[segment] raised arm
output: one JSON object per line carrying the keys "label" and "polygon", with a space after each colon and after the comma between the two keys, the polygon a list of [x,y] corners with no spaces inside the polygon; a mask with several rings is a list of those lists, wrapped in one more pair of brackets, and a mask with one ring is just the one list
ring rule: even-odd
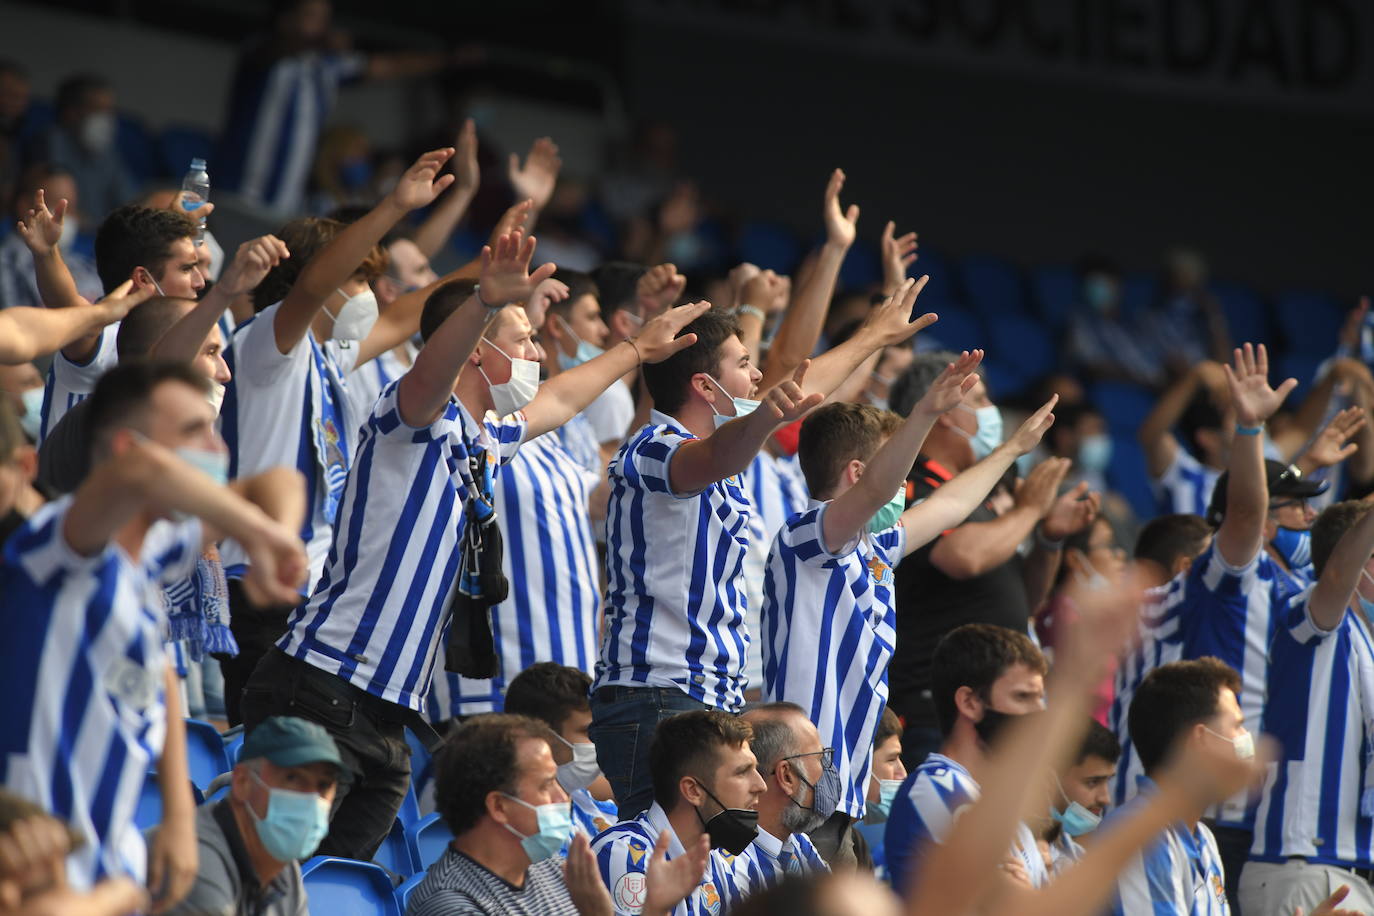
{"label": "raised arm", "polygon": [[995,520],[984,522],[965,522],[944,535],[932,549],[930,557],[932,564],[951,579],[968,579],[981,575],[1007,562],[1053,506],[1059,486],[1067,473],[1070,463],[1067,459],[1051,458],[1040,463],[1021,481],[1016,491],[1014,506]]}
{"label": "raised arm", "polygon": [[860,328],[848,340],[811,361],[811,369],[808,375],[808,390],[828,396],[843,384],[868,357],[885,347],[900,344],[937,320],[935,313],[927,313],[912,320],[911,315],[916,301],[929,279],[925,274],[918,279],[906,281],[898,292],[870,311]]}
{"label": "raised arm", "polygon": [[1246,566],[1263,547],[1263,529],[1268,510],[1268,492],[1261,438],[1264,424],[1278,408],[1297,383],[1295,379],[1288,379],[1275,389],[1268,383],[1268,357],[1265,345],[1254,346],[1248,343],[1234,351],[1234,367],[1224,367],[1236,415],[1237,429],[1231,447],[1225,516],[1215,538],[1217,548],[1225,562],[1233,567]]}
{"label": "raised arm", "polygon": [[195,825],[195,802],[192,794],[187,753],[186,726],[180,698],[182,685],[169,664],[164,670],[166,727],[162,753],[156,766],[163,809],[162,821],[148,848],[147,866],[148,886],[153,899],[152,913],[162,913],[176,904],[188,893],[196,877],[198,865],[198,847]]}
{"label": "raised arm", "polygon": [[[287,531],[300,531],[304,524],[308,508],[304,476],[294,468],[279,465],[252,476],[235,479],[227,485],[230,490],[248,502],[256,506],[270,519],[276,522]],[[217,532],[210,531],[209,542],[218,541]]]}
{"label": "raised arm", "polygon": [[104,327],[123,318],[132,307],[148,299],[154,293],[150,288],[131,292],[132,282],[126,281],[109,296],[97,303],[55,308],[36,308],[17,306],[0,311],[0,365],[15,365],[52,354],[75,341],[100,332]]}
{"label": "raised arm", "polygon": [[901,517],[906,530],[906,553],[910,554],[945,531],[961,525],[984,500],[1016,459],[1034,449],[1054,421],[1053,409],[1059,398],[1055,395],[1025,421],[1013,436],[993,450],[990,454],[940,487],[924,501],[907,509]]}
{"label": "raised arm", "polygon": [[[759,388],[765,390],[782,380],[790,377],[800,363],[809,357],[816,347],[844,259],[855,238],[859,207],[851,204],[843,213],[838,199],[845,180],[843,170],[835,169],[831,176],[824,195],[823,213],[827,239],[818,255],[814,267],[799,286],[772,344]],[[827,393],[839,385],[848,372],[830,384],[825,367],[817,362],[810,371],[811,383],[828,385]]]}
{"label": "raised arm", "polygon": [[[785,307],[785,294],[786,280],[772,271],[759,271],[755,269],[754,274],[741,284],[736,293],[736,302],[730,309],[736,312],[742,342],[749,353],[759,353],[767,318],[777,311],[780,303]],[[739,265],[743,267],[754,265]]]}
{"label": "raised arm", "polygon": [[1293,462],[1305,476],[1316,471],[1342,463],[1359,451],[1359,444],[1354,440],[1368,423],[1368,417],[1363,406],[1356,404],[1337,412]]}
{"label": "raised arm", "polygon": [[1340,623],[1358,585],[1363,571],[1374,553],[1374,511],[1367,511],[1355,526],[1343,535],[1333,550],[1309,599],[1309,611],[1315,624],[1325,631],[1334,630]]}
{"label": "raised arm", "polygon": [[482,270],[477,291],[448,316],[422,348],[410,370],[402,377],[398,387],[398,405],[402,421],[415,428],[428,426],[438,419],[448,402],[461,369],[476,347],[488,322],[506,303],[524,300],[538,283],[555,272],[554,264],[544,264],[531,275],[528,270],[536,242],[533,237],[525,238],[519,229],[497,239],[495,246],[484,246],[481,256]]}
{"label": "raised arm", "polygon": [[954,408],[978,380],[974,370],[982,359],[983,350],[962,353],[957,361],[951,363],[913,408],[906,419],[872,457],[854,485],[831,501],[823,514],[823,533],[827,550],[835,554],[860,534],[871,519],[904,483],[906,477],[927,435],[939,416]]}
{"label": "raised arm", "polygon": [[918,258],[916,251],[918,246],[916,232],[909,232],[899,237],[895,237],[895,225],[893,221],[887,221],[881,237],[881,253],[883,269],[883,294],[890,295],[896,291],[907,278],[907,270]]}
{"label": "raised arm", "polygon": [[[277,347],[282,354],[289,353],[304,337],[325,301],[357,271],[358,267],[387,231],[411,210],[429,203],[455,180],[453,175],[439,176],[438,171],[453,153],[452,147],[424,153],[404,174],[394,190],[367,214],[344,229],[305,266],[275,315],[274,330]],[[367,340],[360,343],[358,363],[365,362],[364,351],[375,347],[374,338],[395,336],[378,330],[406,297],[402,297],[380,318]],[[380,347],[372,355],[390,348]]]}
{"label": "raised arm", "polygon": [[1206,389],[1216,397],[1224,390],[1225,378],[1221,364],[1205,360],[1176,381],[1159,399],[1138,430],[1137,436],[1145,455],[1147,471],[1152,478],[1160,478],[1174,461],[1179,446],[1173,435],[1173,428],[1183,415],[1200,388]]}
{"label": "raised arm", "polygon": [[508,179],[517,199],[529,200],[531,204],[524,224],[525,232],[531,232],[539,214],[544,210],[552,196],[562,164],[557,145],[547,136],[534,140],[522,166],[518,153],[510,153],[508,165]]}
{"label": "raised arm", "polygon": [[456,180],[447,193],[440,197],[426,218],[416,230],[414,236],[415,245],[429,258],[434,258],[444,247],[474,198],[480,183],[480,171],[477,159],[477,142],[474,123],[470,118],[465,121],[457,139],[453,163]]}
{"label": "raised arm", "polygon": [[[52,211],[46,206],[44,190],[40,189],[35,193],[35,207],[29,211],[26,219],[18,223],[16,229],[33,256],[36,281],[41,299],[47,308],[62,308],[90,304],[78,291],[74,280],[61,255],[59,241],[69,203],[63,198]],[[93,356],[99,342],[99,328],[63,347],[64,355],[73,362],[82,363]]]}

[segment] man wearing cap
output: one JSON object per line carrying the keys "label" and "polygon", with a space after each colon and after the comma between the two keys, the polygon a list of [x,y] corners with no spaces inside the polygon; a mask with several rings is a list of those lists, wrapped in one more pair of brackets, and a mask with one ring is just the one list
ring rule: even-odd
{"label": "man wearing cap", "polygon": [[334,741],[322,726],[299,718],[281,716],[265,719],[248,735],[233,773],[230,795],[220,802],[201,806],[196,813],[200,863],[196,880],[189,894],[170,912],[173,916],[251,914],[255,916],[305,916],[307,901],[298,860],[308,859],[328,831],[329,811],[344,767]]}

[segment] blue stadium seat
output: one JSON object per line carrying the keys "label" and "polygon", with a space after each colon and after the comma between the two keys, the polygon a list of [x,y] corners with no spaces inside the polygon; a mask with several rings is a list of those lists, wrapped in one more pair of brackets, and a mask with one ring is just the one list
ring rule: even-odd
{"label": "blue stadium seat", "polygon": [[422,871],[406,879],[406,880],[395,889],[395,896],[402,913],[404,913],[410,897],[415,888],[426,878],[426,872]]}
{"label": "blue stadium seat", "polygon": [[406,834],[406,825],[398,818],[374,855],[372,861],[401,877],[409,877],[417,871]]}
{"label": "blue stadium seat", "polygon": [[918,342],[936,343],[942,348],[958,351],[990,346],[986,333],[980,321],[975,315],[953,305],[941,306],[926,303],[925,296],[917,300],[915,311],[919,314],[934,310],[939,317],[938,322],[919,335]]}
{"label": "blue stadium seat", "polygon": [[1120,435],[1134,437],[1143,421],[1155,404],[1155,397],[1147,388],[1128,382],[1103,381],[1091,385],[1086,392],[1087,400],[1094,405],[1105,418],[1111,431]]}
{"label": "blue stadium seat", "polygon": [[413,780],[407,788],[407,792],[398,813],[398,819],[403,827],[407,828],[417,823],[422,818],[419,812],[417,796]]}
{"label": "blue stadium seat", "polygon": [[447,826],[437,813],[426,816],[407,828],[406,833],[410,848],[412,861],[417,871],[423,871],[440,858],[453,837]]}
{"label": "blue stadium seat", "polygon": [[392,882],[385,870],[375,864],[333,857],[317,856],[303,863],[301,870],[308,899],[308,911],[314,916],[401,916],[402,912],[398,903]]}
{"label": "blue stadium seat", "polygon": [[1275,303],[1275,316],[1288,353],[1299,354],[1320,359],[1332,355],[1337,345],[1337,338],[1346,313],[1336,301],[1323,294],[1305,291],[1291,291],[1279,296]]}
{"label": "blue stadium seat", "polygon": [[157,178],[163,177],[161,157],[155,140],[141,119],[121,114],[118,118],[115,144],[121,159],[136,185],[142,186]]}
{"label": "blue stadium seat", "polygon": [[960,274],[967,299],[972,308],[986,320],[1013,314],[1023,314],[1027,312],[1025,296],[1020,271],[1013,263],[996,257],[983,255],[965,256],[960,263]]}
{"label": "blue stadium seat", "polygon": [[1121,494],[1128,502],[1141,520],[1152,518],[1159,513],[1159,507],[1155,496],[1150,486],[1143,453],[1133,431],[1129,433],[1117,432],[1112,433],[1113,445],[1112,460],[1107,470],[1107,479],[1110,487]]}
{"label": "blue stadium seat", "polygon": [[[145,777],[140,797],[135,809],[134,822],[140,831],[161,824],[163,807],[159,778],[155,770],[149,770]],[[195,804],[199,805],[205,800],[200,788],[192,782],[191,786]]]}
{"label": "blue stadium seat", "polygon": [[880,285],[883,277],[880,251],[876,244],[864,238],[859,238],[850,248],[841,266],[838,285],[841,290],[863,290]]}
{"label": "blue stadium seat", "polygon": [[1270,324],[1270,314],[1265,302],[1253,291],[1238,284],[1215,282],[1210,286],[1225,315],[1233,343],[1250,342],[1263,342],[1272,345],[1274,341]]}
{"label": "blue stadium seat", "polygon": [[408,813],[407,808],[411,798],[419,799],[433,778],[433,760],[430,753],[409,728],[404,733],[411,752],[411,782],[407,802],[402,805],[401,816],[407,825],[419,818],[418,801],[414,809],[412,820],[405,820]]}
{"label": "blue stadium seat", "polygon": [[749,222],[740,229],[737,247],[740,260],[752,263],[763,269],[769,269],[782,273],[791,273],[802,259],[801,245],[796,236],[783,226],[765,222]]}
{"label": "blue stadium seat", "polygon": [[929,280],[918,301],[918,306],[925,311],[939,311],[949,304],[958,302],[959,298],[956,294],[952,270],[947,261],[938,250],[921,245],[918,250],[919,259],[908,268],[909,276],[918,277],[924,274],[929,276]]}
{"label": "blue stadium seat", "polygon": [[1042,265],[1031,269],[1029,273],[1033,307],[1042,320],[1056,330],[1065,326],[1072,311],[1080,299],[1080,284],[1076,269],[1066,265]]}
{"label": "blue stadium seat", "polygon": [[[990,342],[987,360],[1004,372],[1010,372],[1022,382],[1016,391],[1052,373],[1057,367],[1057,355],[1054,342],[1043,324],[1035,318],[1012,314],[998,317],[987,322]],[[1014,393],[1003,388],[997,388],[998,397]]]}
{"label": "blue stadium seat", "polygon": [[219,775],[228,771],[232,765],[219,731],[209,723],[193,719],[186,719],[186,727],[188,768],[192,782],[203,790]]}
{"label": "blue stadium seat", "polygon": [[[210,159],[214,148],[214,141],[208,132],[200,128],[189,126],[172,126],[164,129],[158,139],[162,174],[177,179],[184,175],[188,169],[193,158]],[[213,161],[209,165],[213,189]]]}
{"label": "blue stadium seat", "polygon": [[45,99],[32,98],[19,134],[19,141],[26,143],[41,134],[56,121],[55,107],[53,103]]}
{"label": "blue stadium seat", "polygon": [[1152,272],[1135,271],[1126,273],[1123,278],[1121,307],[1124,314],[1138,314],[1152,307],[1156,303],[1158,280]]}
{"label": "blue stadium seat", "polygon": [[1316,371],[1325,357],[1303,353],[1291,353],[1278,358],[1276,366],[1271,367],[1270,380],[1275,386],[1290,376],[1298,380],[1298,385],[1289,396],[1286,405],[1287,409],[1296,409],[1300,401],[1309,391],[1315,379]]}
{"label": "blue stadium seat", "polygon": [[243,725],[232,727],[222,734],[225,752],[231,768],[237,763],[245,740]]}

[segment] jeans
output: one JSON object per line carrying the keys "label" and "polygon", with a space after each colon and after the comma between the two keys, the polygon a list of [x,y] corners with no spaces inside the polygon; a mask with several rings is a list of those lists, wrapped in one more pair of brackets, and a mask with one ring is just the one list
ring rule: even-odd
{"label": "jeans", "polygon": [[611,786],[621,820],[631,819],[649,807],[653,800],[652,774],[650,768],[650,749],[654,733],[659,723],[679,713],[712,708],[675,688],[610,686],[593,691],[590,704],[593,719],[588,734],[596,747],[598,764]]}
{"label": "jeans", "polygon": [[317,669],[274,648],[263,657],[243,693],[242,708],[246,733],[267,717],[281,715],[299,717],[319,723],[332,735],[351,778],[339,784],[331,813],[330,832],[314,853],[370,861],[392,828],[410,785],[410,749],[403,730],[415,713],[366,693],[336,675]]}

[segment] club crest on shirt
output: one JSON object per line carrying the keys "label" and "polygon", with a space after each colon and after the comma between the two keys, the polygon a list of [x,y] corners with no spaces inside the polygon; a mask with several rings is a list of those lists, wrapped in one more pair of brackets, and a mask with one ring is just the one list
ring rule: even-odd
{"label": "club crest on shirt", "polygon": [[1210,877],[1210,881],[1215,899],[1220,905],[1225,899],[1225,889],[1224,884],[1220,875],[1213,873]]}
{"label": "club crest on shirt", "polygon": [[341,437],[337,426],[332,418],[326,418],[320,421],[326,453],[324,457],[326,466],[343,466],[345,462],[344,456],[339,445]]}
{"label": "club crest on shirt", "polygon": [[647,851],[647,847],[638,841],[631,840],[628,845],[628,851],[631,862],[635,865],[641,864]]}
{"label": "club crest on shirt", "polygon": [[593,816],[593,824],[596,828],[598,832],[603,832],[611,827],[612,823],[606,817],[598,816]]}
{"label": "club crest on shirt", "polygon": [[704,905],[707,911],[713,916],[717,916],[721,908],[721,901],[720,896],[713,882],[708,880],[701,885],[701,891]]}
{"label": "club crest on shirt", "polygon": [[616,883],[613,893],[617,907],[619,911],[638,914],[646,901],[646,885],[645,874],[638,872],[626,872]]}
{"label": "club crest on shirt", "polygon": [[891,566],[875,555],[869,559],[867,566],[869,573],[875,584],[880,585],[888,585],[892,584],[894,578]]}
{"label": "club crest on shirt", "polygon": [[159,680],[147,668],[127,658],[120,657],[113,660],[106,671],[103,679],[106,690],[133,709],[141,711],[152,705],[157,697]]}

